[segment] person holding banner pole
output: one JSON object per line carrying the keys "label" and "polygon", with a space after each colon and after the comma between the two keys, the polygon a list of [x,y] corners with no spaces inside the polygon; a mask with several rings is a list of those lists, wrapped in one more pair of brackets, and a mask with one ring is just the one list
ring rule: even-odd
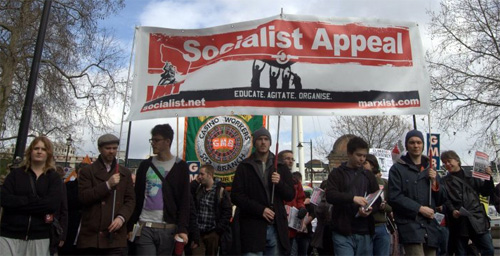
{"label": "person holding banner pole", "polygon": [[[274,161],[276,161],[274,154],[270,152],[271,136],[268,130],[263,127],[252,133],[252,139],[255,150],[250,156],[239,164],[236,170],[232,186],[231,197],[232,202],[239,208],[239,216],[235,216],[235,219],[239,219],[241,246],[241,253],[244,255],[284,255],[289,254],[290,248],[288,236],[287,214],[283,203],[293,199],[295,195],[291,173],[285,165],[281,164],[277,164],[277,170],[275,171]],[[273,202],[271,202],[272,187],[274,186],[274,193]]]}
{"label": "person holding banner pole", "polygon": [[430,159],[423,154],[424,142],[423,134],[417,130],[411,130],[406,134],[405,141],[405,146],[407,150],[407,154],[401,157],[390,169],[388,183],[389,195],[388,202],[392,207],[399,234],[400,242],[402,244],[407,255],[435,255],[437,247],[439,246],[439,224],[434,218],[436,206],[442,205],[446,199],[446,190],[439,185],[440,180],[436,170],[432,169]]}
{"label": "person holding banner pole", "polygon": [[[80,172],[78,178],[78,187],[79,199],[83,207],[77,246],[86,255],[112,255],[123,254],[124,250],[127,246],[127,234],[126,223],[132,214],[135,203],[135,195],[133,189],[133,183],[130,171],[126,168],[117,164],[116,156],[119,143],[119,139],[115,136],[111,134],[105,134],[98,138],[98,147],[100,154],[97,160],[92,164],[83,168]],[[113,196],[116,190],[116,200],[114,203]]]}
{"label": "person holding banner pole", "polygon": [[446,151],[441,154],[441,159],[449,173],[443,179],[443,183],[447,191],[447,199],[445,204],[447,211],[450,233],[454,237],[449,240],[454,240],[456,244],[456,255],[466,255],[469,239],[471,240],[482,255],[494,255],[494,249],[490,232],[490,222],[484,207],[479,198],[479,194],[486,197],[493,194],[494,186],[491,168],[487,166],[486,173],[491,176],[489,180],[484,180],[472,177],[472,172],[461,167],[461,162],[459,157],[454,150]]}

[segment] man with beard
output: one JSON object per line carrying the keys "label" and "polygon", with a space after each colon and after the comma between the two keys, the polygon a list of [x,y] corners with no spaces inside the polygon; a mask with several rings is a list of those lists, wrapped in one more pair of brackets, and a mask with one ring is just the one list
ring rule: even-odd
{"label": "man with beard", "polygon": [[92,164],[83,168],[80,172],[78,178],[78,187],[79,199],[83,207],[80,230],[78,237],[77,248],[83,249],[83,254],[88,255],[122,255],[127,245],[127,231],[125,225],[130,218],[135,204],[135,196],[133,190],[133,184],[130,171],[125,167],[118,165],[116,157],[119,143],[119,139],[115,136],[111,134],[105,134],[98,139],[98,147],[100,154],[97,160]]}
{"label": "man with beard", "polygon": [[239,216],[235,216],[235,220],[239,218],[241,245],[241,252],[245,255],[261,254],[270,255],[284,255],[289,254],[290,248],[288,236],[287,214],[283,202],[293,200],[295,193],[293,186],[292,176],[288,168],[284,165],[278,163],[276,171],[275,164],[275,155],[270,152],[271,136],[268,130],[263,127],[252,133],[253,144],[256,151],[250,157],[241,162],[238,166],[233,180],[231,196],[232,201],[238,208]]}

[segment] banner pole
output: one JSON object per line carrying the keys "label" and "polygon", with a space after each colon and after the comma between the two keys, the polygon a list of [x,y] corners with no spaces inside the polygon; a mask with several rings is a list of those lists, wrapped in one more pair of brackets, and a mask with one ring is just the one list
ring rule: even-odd
{"label": "banner pole", "polygon": [[176,141],[177,149],[176,147],[177,157],[179,157],[179,116],[180,115],[176,114],[176,124],[177,128],[175,129],[177,129],[176,136]]}
{"label": "banner pole", "polygon": [[[274,163],[274,172],[277,172],[278,170],[278,159],[279,141],[280,123],[280,119],[282,112],[280,112],[278,116],[278,125],[277,132],[276,147]],[[275,187],[275,183],[272,184],[271,203],[271,210],[275,211],[274,210],[274,201]]]}
{"label": "banner pole", "polygon": [[[432,145],[430,141],[428,141],[429,145],[429,149],[428,147],[429,153],[430,169],[434,168],[433,167],[433,161]],[[430,178],[429,181],[429,207],[431,207],[431,203],[432,187],[432,182]],[[429,135],[429,139],[430,139],[432,135],[431,134],[431,123],[430,112],[428,115],[428,120],[429,124],[428,125]]]}

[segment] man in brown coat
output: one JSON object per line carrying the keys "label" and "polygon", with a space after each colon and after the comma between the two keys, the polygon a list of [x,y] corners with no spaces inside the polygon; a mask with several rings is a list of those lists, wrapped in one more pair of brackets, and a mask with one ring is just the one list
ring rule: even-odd
{"label": "man in brown coat", "polygon": [[105,134],[98,139],[98,147],[100,154],[97,160],[92,164],[82,169],[79,175],[79,199],[83,207],[80,231],[78,238],[77,247],[84,250],[83,254],[88,255],[124,255],[124,249],[127,245],[127,234],[126,223],[129,219],[135,206],[135,195],[130,171],[126,168],[118,165],[116,157],[119,140],[117,137],[111,134]]}

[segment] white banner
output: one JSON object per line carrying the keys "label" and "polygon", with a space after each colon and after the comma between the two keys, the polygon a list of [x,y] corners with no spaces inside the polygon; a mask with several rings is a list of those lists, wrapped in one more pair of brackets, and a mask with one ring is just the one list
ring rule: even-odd
{"label": "white banner", "polygon": [[377,159],[380,167],[380,170],[382,174],[382,178],[388,179],[389,175],[389,171],[393,164],[392,154],[390,150],[375,148],[369,148],[369,153],[374,155]]}
{"label": "white banner", "polygon": [[147,27],[137,28],[133,87],[131,109],[129,120],[182,116],[204,116],[241,114],[264,115],[374,115],[428,114],[430,89],[418,27],[415,23],[368,19],[321,18],[312,16],[284,15],[257,20],[204,29],[184,30]]}

